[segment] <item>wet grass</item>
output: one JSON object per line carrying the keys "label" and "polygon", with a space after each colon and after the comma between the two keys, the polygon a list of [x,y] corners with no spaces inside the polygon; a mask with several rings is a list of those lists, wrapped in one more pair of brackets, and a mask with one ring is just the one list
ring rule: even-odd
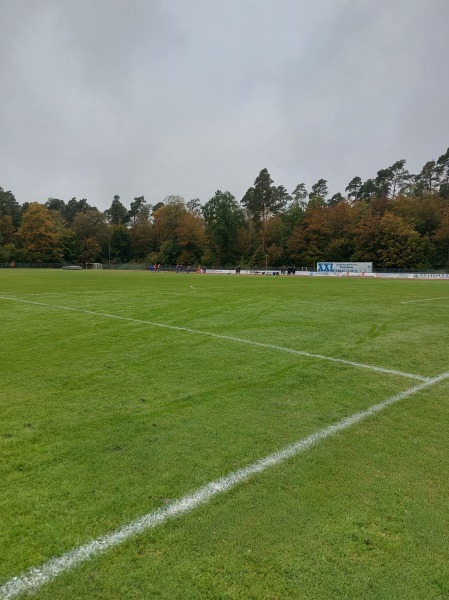
{"label": "wet grass", "polygon": [[[1,324],[0,521],[0,583],[158,508],[212,480],[248,464],[345,417],[416,385],[416,380],[205,335],[228,336],[431,377],[449,370],[449,282],[179,275],[122,272],[0,271],[1,294],[27,302],[0,299]],[[56,579],[36,593],[38,598],[382,598],[444,598],[449,595],[447,481],[449,463],[448,384],[446,380],[325,441],[305,453],[249,480],[192,512],[144,534]],[[154,322],[191,330],[160,328]]]}

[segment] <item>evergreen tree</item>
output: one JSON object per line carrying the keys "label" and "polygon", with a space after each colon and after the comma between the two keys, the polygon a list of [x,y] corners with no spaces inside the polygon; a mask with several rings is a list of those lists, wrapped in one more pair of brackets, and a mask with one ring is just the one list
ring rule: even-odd
{"label": "evergreen tree", "polygon": [[308,206],[311,208],[323,207],[326,201],[326,197],[328,194],[327,180],[321,179],[313,185],[309,194],[309,202]]}
{"label": "evergreen tree", "polygon": [[444,155],[440,156],[437,161],[437,171],[440,185],[439,190],[440,196],[444,199],[449,199],[449,147]]}
{"label": "evergreen tree", "polygon": [[135,197],[133,202],[131,202],[130,207],[130,209],[128,213],[128,221],[132,219],[132,222],[135,223],[136,219],[140,212],[145,207],[146,203],[143,195],[139,197]]}
{"label": "evergreen tree", "polygon": [[222,193],[219,189],[213,197],[203,206],[203,214],[206,225],[206,232],[210,241],[212,251],[218,264],[223,265],[234,264],[238,259],[238,251],[237,242],[239,229],[244,225],[244,215],[235,198],[229,191]]}
{"label": "evergreen tree", "polygon": [[11,217],[12,225],[16,228],[20,225],[21,215],[20,205],[15,198],[11,191],[4,191],[0,186],[0,218],[7,215]]}
{"label": "evergreen tree", "polygon": [[262,251],[265,251],[265,242],[266,224],[268,216],[278,214],[287,202],[286,193],[280,193],[280,188],[276,188],[272,185],[273,181],[266,168],[261,170],[258,176],[254,182],[254,186],[247,191],[241,202],[248,211],[256,226],[257,230],[261,231],[262,239]]}
{"label": "evergreen tree", "polygon": [[348,198],[355,201],[360,199],[360,190],[362,186],[362,181],[360,177],[356,176],[349,182],[347,188],[346,186],[345,190],[348,194]]}
{"label": "evergreen tree", "polygon": [[295,188],[292,193],[293,200],[296,204],[304,210],[307,205],[307,201],[308,193],[306,187],[304,183],[299,183]]}
{"label": "evergreen tree", "polygon": [[404,158],[400,160],[395,162],[389,169],[392,174],[392,183],[391,196],[393,200],[396,197],[397,193],[401,193],[405,188],[411,177],[410,173],[405,168],[406,162]]}
{"label": "evergreen tree", "polygon": [[106,216],[112,225],[118,226],[125,225],[129,220],[130,216],[128,211],[124,205],[120,202],[120,196],[115,195],[112,202],[111,207],[104,212]]}

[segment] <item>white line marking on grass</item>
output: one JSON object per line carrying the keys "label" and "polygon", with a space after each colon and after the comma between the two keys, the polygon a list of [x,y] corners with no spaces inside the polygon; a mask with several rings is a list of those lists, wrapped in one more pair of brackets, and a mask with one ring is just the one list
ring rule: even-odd
{"label": "white line marking on grass", "polygon": [[382,411],[388,407],[433,385],[449,378],[449,371],[395,395],[365,410],[353,414],[310,435],[250,465],[232,472],[225,476],[209,483],[164,507],[147,514],[112,532],[50,560],[39,567],[33,567],[21,576],[16,576],[0,587],[0,600],[10,600],[22,594],[36,591],[45,584],[51,581],[61,574],[102,553],[123,543],[129,539],[161,524],[171,518],[184,514],[209,501],[214,497],[233,488],[246,479],[297,455],[316,445],[320,442]]}
{"label": "white line marking on grass", "polygon": [[414,379],[421,381],[427,381],[431,378],[416,374],[403,372],[397,370],[384,368],[348,360],[336,358],[294,349],[277,345],[259,342],[236,337],[193,329],[180,326],[170,325],[156,322],[89,310],[49,304],[45,303],[5,296],[0,296],[0,299],[39,306],[59,310],[63,310],[102,317],[150,325],[156,327],[185,332],[238,343],[289,353],[310,358],[322,360],[364,369],[372,371]]}
{"label": "white line marking on grass", "polygon": [[[53,292],[29,293],[24,293],[20,295],[27,297],[30,296],[55,296],[78,295],[93,295],[97,296],[99,294],[103,295],[108,294],[116,294],[123,293],[123,290],[105,290],[101,291],[97,290],[85,290],[81,291],[75,291]],[[143,288],[141,289],[135,289],[131,292],[143,292],[148,293],[148,288]]]}
{"label": "white line marking on grass", "polygon": [[430,307],[428,307],[428,308],[441,307],[447,308],[449,306],[449,302],[443,303],[438,303],[432,302]]}
{"label": "white line marking on grass", "polygon": [[416,300],[402,301],[399,303],[403,304],[413,303],[424,302],[428,302],[436,300],[447,299],[449,298],[449,296],[445,296],[447,297],[442,297],[423,299]]}

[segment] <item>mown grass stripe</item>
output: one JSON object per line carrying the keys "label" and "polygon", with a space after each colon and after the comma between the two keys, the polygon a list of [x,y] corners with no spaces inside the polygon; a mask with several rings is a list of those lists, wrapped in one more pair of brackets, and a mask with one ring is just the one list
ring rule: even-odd
{"label": "mown grass stripe", "polygon": [[395,395],[367,409],[353,414],[312,434],[305,438],[279,451],[207,484],[193,492],[166,506],[143,516],[116,530],[62,555],[51,559],[43,565],[29,569],[25,574],[15,577],[0,587],[0,600],[11,600],[23,594],[37,591],[41,587],[63,573],[76,567],[84,562],[121,544],[133,537],[159,525],[172,518],[184,514],[209,501],[214,497],[231,489],[249,477],[258,474],[307,450],[322,441],[376,414],[390,406],[415,394],[437,383],[449,378],[449,371]]}
{"label": "mown grass stripe", "polygon": [[419,375],[357,362],[294,349],[277,345],[253,341],[242,338],[209,332],[180,326],[165,324],[157,322],[84,309],[50,304],[6,296],[0,296],[0,299],[50,308],[56,310],[64,310],[106,318],[121,320],[149,325],[154,327],[165,328],[170,330],[181,331],[193,334],[206,336],[217,339],[243,344],[251,345],[257,347],[293,354],[304,357],[342,364],[371,371],[418,380],[425,382],[430,381],[431,378]]}

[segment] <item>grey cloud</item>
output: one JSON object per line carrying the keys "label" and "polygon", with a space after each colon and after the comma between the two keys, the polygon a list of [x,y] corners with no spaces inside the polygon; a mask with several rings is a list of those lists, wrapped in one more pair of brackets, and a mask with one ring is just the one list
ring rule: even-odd
{"label": "grey cloud", "polygon": [[142,194],[152,203],[171,193],[207,201],[217,189],[227,189],[240,198],[262,168],[267,167],[277,183],[292,189],[303,180],[309,187],[321,177],[328,179],[331,191],[341,191],[355,174],[365,178],[403,157],[412,171],[447,149],[449,83],[444,75],[449,52],[445,29],[449,12],[447,0],[357,0],[301,0],[231,0],[224,2],[205,0],[18,0],[0,4],[0,82],[2,89],[0,164],[0,185],[13,191],[20,202],[77,196],[105,209],[117,193],[125,203]]}

